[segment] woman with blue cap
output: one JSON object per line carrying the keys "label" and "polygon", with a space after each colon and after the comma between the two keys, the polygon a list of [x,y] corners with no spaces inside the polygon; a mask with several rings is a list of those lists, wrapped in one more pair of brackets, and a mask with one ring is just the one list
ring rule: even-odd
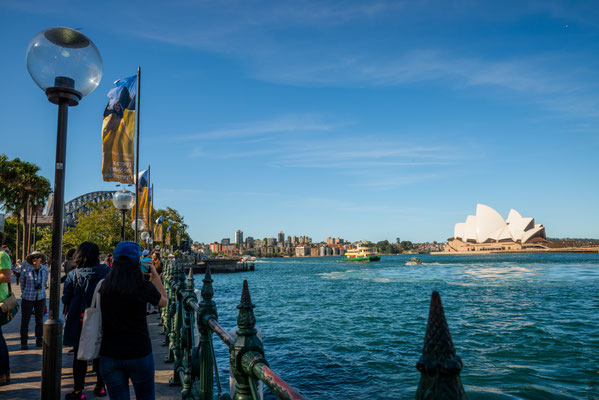
{"label": "woman with blue cap", "polygon": [[137,243],[129,241],[118,243],[113,253],[113,266],[100,288],[100,302],[102,317],[102,341],[100,351],[100,370],[111,399],[129,399],[129,379],[132,382],[137,400],[155,400],[154,374],[155,370],[151,342],[146,319],[146,304],[149,303],[155,306],[164,307],[167,303],[165,290],[154,266],[150,263],[150,280],[144,280],[140,266],[141,250]]}

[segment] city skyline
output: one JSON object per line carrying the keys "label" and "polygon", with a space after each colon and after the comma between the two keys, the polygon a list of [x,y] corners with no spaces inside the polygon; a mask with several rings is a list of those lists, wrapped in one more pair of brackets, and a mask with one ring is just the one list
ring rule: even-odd
{"label": "city skyline", "polygon": [[307,234],[314,238],[341,237],[352,240],[444,241],[453,235],[454,224],[481,202],[506,215],[512,207],[543,222],[549,237],[599,237],[599,189],[592,179],[599,166],[599,95],[598,76],[599,8],[592,3],[556,1],[450,3],[425,1],[345,1],[176,3],[166,8],[140,2],[91,4],[1,1],[0,6],[0,31],[6,39],[0,69],[10,96],[1,98],[3,154],[39,164],[42,174],[53,183],[57,110],[30,78],[24,61],[28,42],[40,31],[53,25],[80,28],[97,46],[104,60],[104,73],[99,87],[69,112],[65,200],[96,190],[115,190],[115,184],[102,182],[100,130],[108,92],[115,80],[134,75],[138,65],[142,68],[140,170],[151,164],[156,208],[175,207],[184,217],[193,240],[208,243],[245,227],[256,237],[275,237],[279,231]]}

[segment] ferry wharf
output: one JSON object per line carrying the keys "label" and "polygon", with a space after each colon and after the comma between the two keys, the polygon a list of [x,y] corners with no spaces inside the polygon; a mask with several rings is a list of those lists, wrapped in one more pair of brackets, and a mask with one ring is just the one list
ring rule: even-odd
{"label": "ferry wharf", "polygon": [[[29,350],[20,350],[20,337],[21,311],[19,311],[14,320],[1,327],[9,350],[11,374],[11,383],[5,386],[0,386],[0,399],[8,400],[40,399],[41,385],[42,349],[35,347],[34,324],[34,315],[31,319],[29,329]],[[155,361],[156,399],[175,399],[180,398],[181,388],[169,386],[169,380],[172,376],[172,365],[164,362],[168,349],[162,345],[165,336],[161,335],[162,328],[160,321],[159,314],[148,315],[148,325]],[[62,355],[61,398],[73,391],[73,384],[72,363],[74,354],[70,353],[71,348],[63,347]],[[96,375],[89,363],[84,392],[88,400],[97,398],[93,392],[96,381]],[[16,298],[21,299],[21,288],[15,284],[14,277],[11,286]],[[136,399],[131,385],[131,398]],[[102,397],[103,400],[109,397]]]}

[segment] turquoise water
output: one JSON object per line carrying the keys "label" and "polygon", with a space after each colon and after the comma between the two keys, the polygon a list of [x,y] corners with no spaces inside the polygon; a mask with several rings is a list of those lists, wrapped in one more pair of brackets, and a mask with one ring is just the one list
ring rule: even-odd
{"label": "turquoise water", "polygon": [[[243,279],[248,279],[258,325],[263,331],[266,358],[276,372],[311,399],[413,399],[419,377],[415,366],[422,349],[431,292],[436,290],[440,292],[457,353],[463,360],[462,380],[470,399],[599,399],[599,254],[553,254],[548,255],[422,256],[423,266],[405,266],[408,256],[383,256],[381,262],[362,264],[342,262],[337,258],[309,258],[273,259],[257,262],[255,272],[213,276],[220,323],[227,328],[235,326]],[[227,350],[216,338],[215,343],[221,379],[228,374]],[[201,276],[196,275],[196,287],[201,287]]]}

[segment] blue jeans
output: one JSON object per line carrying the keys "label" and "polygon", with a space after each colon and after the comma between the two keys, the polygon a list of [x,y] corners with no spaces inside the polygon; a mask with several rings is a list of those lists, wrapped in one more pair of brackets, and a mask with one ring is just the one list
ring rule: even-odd
{"label": "blue jeans", "polygon": [[155,400],[155,389],[154,378],[155,370],[153,353],[148,354],[150,355],[135,359],[123,360],[102,356],[100,358],[100,371],[105,383],[110,399],[113,400],[130,399],[129,390],[129,378],[132,382],[137,400]]}

